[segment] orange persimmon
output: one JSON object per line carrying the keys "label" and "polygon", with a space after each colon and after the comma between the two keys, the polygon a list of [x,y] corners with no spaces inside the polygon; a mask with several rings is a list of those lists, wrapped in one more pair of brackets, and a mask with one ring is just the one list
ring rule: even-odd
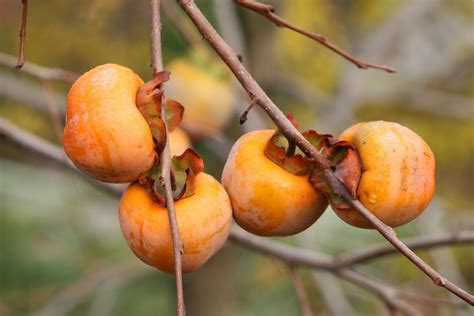
{"label": "orange persimmon", "polygon": [[[193,195],[176,201],[174,205],[178,226],[179,234],[183,243],[182,269],[185,273],[194,271],[199,268],[222,247],[228,236],[232,219],[232,212],[229,197],[221,184],[210,175],[200,172],[195,179],[195,190]],[[127,188],[121,199],[119,212],[121,229],[130,248],[136,256],[146,263],[168,273],[174,273],[174,262],[172,241],[168,218],[167,209],[151,199],[145,187],[137,183],[133,183]]]}
{"label": "orange persimmon", "polygon": [[[362,175],[357,190],[357,195],[362,204],[366,207],[383,222],[388,225],[394,227],[402,225],[412,220],[422,213],[432,199],[435,188],[435,158],[430,148],[422,138],[408,128],[396,123],[379,121],[361,123],[351,126],[340,135],[339,139],[350,141],[354,144],[362,163]],[[355,210],[335,210],[336,214],[345,221],[354,226],[364,228],[372,228],[371,224]]]}
{"label": "orange persimmon", "polygon": [[138,75],[128,68],[114,64],[106,64],[94,68],[84,74],[72,85],[67,98],[66,124],[64,132],[64,145],[66,153],[75,165],[86,174],[100,181],[117,183],[130,182],[136,180],[140,174],[151,168],[155,160],[154,143],[150,129],[145,119],[136,106],[136,93],[143,82]]}
{"label": "orange persimmon", "polygon": [[223,170],[222,182],[230,197],[236,222],[242,227],[251,233],[263,236],[285,236],[299,233],[313,224],[322,214],[327,206],[327,199],[312,187],[308,180],[308,176],[292,174],[267,158],[264,151],[267,143],[275,132],[274,130],[259,130],[244,134],[234,145]]}

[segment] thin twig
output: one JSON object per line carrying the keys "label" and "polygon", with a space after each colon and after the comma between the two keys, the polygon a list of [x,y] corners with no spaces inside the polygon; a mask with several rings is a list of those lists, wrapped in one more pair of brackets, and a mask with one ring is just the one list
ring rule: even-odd
{"label": "thin twig", "polygon": [[394,68],[388,66],[370,63],[364,61],[350,54],[339,48],[331,42],[323,35],[305,30],[291,23],[274,13],[274,8],[270,5],[254,1],[240,0],[233,0],[238,4],[255,12],[267,18],[279,27],[285,27],[308,37],[314,40],[343,57],[354,64],[359,68],[364,69],[372,68],[382,70],[391,73],[397,72]]}
{"label": "thin twig", "polygon": [[308,156],[314,159],[316,168],[320,169],[323,174],[335,193],[347,201],[348,204],[355,209],[362,215],[395,247],[426,274],[430,277],[435,284],[445,288],[470,304],[474,306],[474,296],[468,293],[451,282],[442,276],[419,257],[398,239],[394,230],[379,220],[376,216],[357,200],[353,199],[351,195],[345,186],[335,175],[327,158],[311,145],[291,123],[277,106],[273,102],[245,68],[239,60],[235,51],[226,43],[209,22],[192,0],[178,0],[178,2],[200,32],[227,65],[238,79],[251,98],[258,98],[259,104],[266,112],[286,137],[290,140],[294,140],[299,148]]}
{"label": "thin twig", "polygon": [[[21,71],[43,80],[60,80],[72,83],[79,77],[79,75],[70,71],[59,68],[53,68],[41,66],[27,61],[21,69]],[[16,63],[16,57],[0,52],[0,64],[4,65],[8,67],[15,67]]]}
{"label": "thin twig", "polygon": [[[182,260],[181,256],[183,252],[183,246],[179,234],[177,221],[175,212],[172,187],[171,178],[171,157],[169,143],[168,129],[166,125],[166,106],[162,103],[161,110],[161,119],[165,122],[166,138],[166,143],[164,148],[160,155],[160,165],[163,183],[166,192],[165,197],[171,231],[173,247],[174,263],[176,282],[177,310],[177,315],[184,316],[185,312],[182,275]],[[161,48],[161,30],[160,7],[160,0],[150,0],[151,12],[151,45],[152,51],[151,56],[151,64],[154,75],[163,70],[163,62]]]}
{"label": "thin twig", "polygon": [[289,276],[294,288],[298,298],[299,303],[301,310],[301,316],[312,316],[313,314],[308,296],[306,292],[304,284],[301,278],[295,269],[295,267],[291,265],[286,265],[287,267]]}
{"label": "thin twig", "polygon": [[251,100],[251,102],[242,114],[239,119],[239,121],[240,125],[244,124],[247,121],[249,112],[250,112],[254,105],[258,103],[258,99],[255,98]]}
{"label": "thin twig", "polygon": [[21,27],[19,35],[20,37],[20,45],[18,59],[15,68],[20,68],[24,65],[25,61],[25,52],[24,54],[25,49],[26,27],[27,22],[28,0],[22,0],[22,7],[23,5],[22,16]]}

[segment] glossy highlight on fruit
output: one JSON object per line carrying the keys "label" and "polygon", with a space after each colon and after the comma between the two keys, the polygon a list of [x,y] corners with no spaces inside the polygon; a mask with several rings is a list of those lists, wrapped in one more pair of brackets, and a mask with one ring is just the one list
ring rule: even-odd
{"label": "glossy highlight on fruit", "polygon": [[[362,175],[357,190],[357,195],[362,204],[387,225],[394,227],[402,225],[412,220],[421,214],[431,201],[435,190],[435,158],[430,148],[422,138],[408,128],[396,123],[380,121],[355,124],[345,130],[338,138],[350,141],[354,144],[362,162]],[[363,228],[372,228],[371,224],[354,209],[348,210],[335,210],[338,216],[351,225]]]}
{"label": "glossy highlight on fruit", "polygon": [[327,206],[327,199],[310,185],[307,176],[298,176],[290,173],[266,157],[264,151],[265,147],[275,130],[259,130],[245,134],[234,144],[223,171],[222,182],[230,197],[236,222],[247,231],[262,236],[285,236],[299,233],[313,224],[322,214]]}
{"label": "glossy highlight on fruit", "polygon": [[154,143],[148,124],[136,106],[136,96],[138,89],[143,82],[138,75],[128,68],[114,64],[106,64],[94,68],[84,74],[72,85],[67,98],[66,124],[64,132],[64,143],[65,151],[76,167],[91,177],[100,181],[118,183],[130,182],[136,180],[140,174],[150,169],[155,161]]}
{"label": "glossy highlight on fruit", "polygon": [[[194,271],[199,268],[222,247],[228,236],[232,219],[232,212],[229,198],[221,184],[210,175],[200,172],[196,177],[196,189],[194,195],[179,200],[174,203],[180,238],[183,242],[182,269],[185,273]],[[143,186],[137,183],[133,183],[125,191],[120,202],[120,208],[119,212],[121,229],[130,248],[136,256],[146,263],[168,273],[174,273],[174,262],[172,240],[166,208],[153,201]]]}
{"label": "glossy highlight on fruit", "polygon": [[234,112],[233,95],[230,82],[220,79],[214,77],[201,68],[184,59],[176,59],[165,68],[171,72],[171,79],[166,85],[166,90],[167,96],[180,101],[186,108],[183,120],[183,127],[189,132],[191,136],[197,138],[209,136],[219,131],[228,123]]}

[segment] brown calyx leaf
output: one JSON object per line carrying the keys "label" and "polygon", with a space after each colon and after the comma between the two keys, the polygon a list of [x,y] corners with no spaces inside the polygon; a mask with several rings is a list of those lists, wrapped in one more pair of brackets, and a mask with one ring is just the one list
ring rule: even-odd
{"label": "brown calyx leaf", "polygon": [[[149,124],[153,137],[156,143],[157,151],[161,152],[165,146],[166,140],[166,127],[168,127],[170,133],[177,128],[182,120],[184,108],[179,102],[169,99],[164,100],[164,94],[160,87],[161,84],[169,80],[170,76],[170,72],[166,71],[161,72],[157,73],[153,79],[141,85],[137,93],[136,103],[139,110]],[[161,108],[164,102],[165,103],[167,115],[166,124],[161,117]]]}
{"label": "brown calyx leaf", "polygon": [[[174,174],[175,186],[173,189],[173,200],[176,201],[193,195],[195,191],[195,181],[196,177],[204,168],[204,164],[199,154],[192,149],[188,148],[183,154],[177,157],[175,155],[172,159],[172,163]],[[165,193],[166,194],[162,181],[161,171],[158,161],[155,166],[149,171],[147,173],[140,177],[139,182],[145,186],[152,199],[164,207],[166,207]]]}
{"label": "brown calyx leaf", "polygon": [[300,154],[295,154],[289,155],[288,152],[291,146],[294,146],[289,143],[285,136],[278,131],[276,131],[267,143],[264,152],[267,158],[268,158],[281,167],[287,171],[293,174],[298,175],[304,175],[308,173],[312,167],[312,163],[310,159]]}
{"label": "brown calyx leaf", "polygon": [[[309,130],[302,133],[310,143],[322,153],[331,163],[336,176],[345,186],[353,197],[356,198],[356,193],[361,175],[361,162],[355,148],[351,142],[344,140],[339,140],[328,134],[323,134],[313,130]],[[350,207],[342,198],[335,193],[323,171],[318,168],[312,168],[309,180],[315,189],[324,194],[327,198],[333,207],[340,210],[349,209]]]}

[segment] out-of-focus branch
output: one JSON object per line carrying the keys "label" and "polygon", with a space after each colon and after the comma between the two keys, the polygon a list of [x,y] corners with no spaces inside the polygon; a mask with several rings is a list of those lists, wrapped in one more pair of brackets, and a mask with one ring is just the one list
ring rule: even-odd
{"label": "out-of-focus branch", "polygon": [[[62,148],[47,141],[33,134],[28,132],[5,119],[0,116],[0,136],[6,137],[8,139],[25,148],[61,164],[73,170],[79,174],[83,175],[72,163],[65,154]],[[114,194],[120,196],[123,191],[123,187],[120,185],[104,183],[96,181],[88,177],[83,177],[88,180],[94,185]]]}
{"label": "out-of-focus branch", "polygon": [[21,27],[19,35],[20,37],[20,45],[18,59],[15,65],[15,68],[20,68],[24,65],[25,61],[25,52],[24,54],[25,49],[26,29],[27,20],[28,4],[28,0],[22,0],[22,8],[23,6],[22,14]]}
{"label": "out-of-focus branch", "polygon": [[[73,72],[59,68],[53,68],[41,66],[30,62],[26,62],[21,69],[21,71],[29,74],[39,79],[48,80],[60,80],[72,83],[80,76]],[[0,64],[9,67],[14,67],[16,64],[15,57],[4,53],[0,51]]]}
{"label": "out-of-focus branch", "polygon": [[44,303],[42,307],[33,314],[35,316],[54,316],[65,315],[82,301],[89,295],[101,286],[105,282],[115,277],[120,277],[123,284],[133,279],[141,276],[152,271],[151,269],[145,269],[144,266],[134,261],[134,262],[113,263],[109,262],[102,267],[95,269],[75,282],[62,289],[55,295]]}
{"label": "out-of-focus branch", "polygon": [[[214,0],[216,18],[224,39],[238,52],[244,65],[248,66],[248,60],[247,49],[243,34],[241,25],[234,5],[229,1]],[[233,78],[233,92],[235,96],[236,110],[240,112],[246,105],[252,102],[245,91],[241,87],[237,79]],[[260,112],[254,111],[250,117],[246,120],[246,124],[242,126],[246,132],[267,127],[266,123]]]}
{"label": "out-of-focus branch", "polygon": [[263,108],[289,141],[294,141],[301,150],[309,157],[314,158],[315,166],[323,173],[326,180],[337,195],[344,199],[350,206],[356,210],[371,223],[373,227],[414,264],[432,280],[434,284],[445,288],[473,306],[474,304],[474,296],[462,289],[445,278],[420,258],[398,238],[395,231],[390,227],[381,221],[359,201],[353,198],[345,186],[336,176],[328,159],[307,141],[268,96],[242,64],[238,55],[222,38],[213,27],[192,0],[178,0],[178,2],[191,20],[210,45],[219,55],[228,66],[242,85],[252,99],[257,99],[259,105]]}
{"label": "out-of-focus branch", "polygon": [[194,31],[193,27],[189,24],[188,20],[183,18],[176,8],[173,0],[161,0],[161,7],[163,12],[166,16],[177,28],[191,47],[198,47],[203,45],[202,40]]}
{"label": "out-of-focus branch", "polygon": [[64,129],[62,116],[55,98],[49,81],[43,79],[42,85],[45,98],[47,105],[49,115],[58,141],[61,145],[63,141],[63,129]]}
{"label": "out-of-focus branch", "polygon": [[[405,241],[405,244],[413,250],[421,250],[435,248],[448,245],[470,244],[474,242],[474,231],[467,231],[461,231],[439,235],[426,236],[418,237]],[[338,257],[339,266],[349,266],[380,258],[389,255],[399,253],[396,249],[386,244],[380,244],[356,251],[351,252],[347,254],[343,254]]]}
{"label": "out-of-focus branch", "polygon": [[[165,123],[166,143],[164,148],[160,154],[160,162],[161,176],[165,190],[165,197],[171,233],[173,247],[174,263],[176,282],[177,315],[181,316],[185,316],[185,311],[182,274],[182,260],[181,256],[183,252],[183,247],[178,228],[174,204],[171,177],[171,155],[170,151],[168,127],[166,125],[166,107],[163,103],[161,106],[161,118]],[[150,0],[151,18],[151,64],[154,76],[159,72],[163,70],[163,64],[161,44],[161,27],[160,4],[160,0]]]}
{"label": "out-of-focus branch", "polygon": [[313,314],[308,296],[306,292],[304,284],[301,278],[293,265],[287,265],[288,273],[298,298],[302,316],[312,316]]}
{"label": "out-of-focus branch", "polygon": [[348,269],[343,269],[336,274],[345,280],[364,288],[378,296],[387,306],[392,312],[401,312],[408,316],[420,316],[423,315],[409,304],[400,299],[397,294],[397,290],[393,288],[374,280],[367,276],[361,273]]}
{"label": "out-of-focus branch", "polygon": [[255,1],[239,0],[233,0],[238,4],[251,10],[267,18],[278,26],[287,28],[306,36],[318,42],[332,51],[348,60],[361,69],[367,69],[372,68],[382,70],[391,73],[397,72],[395,69],[388,66],[375,64],[366,62],[352,55],[337,47],[324,36],[316,33],[305,30],[291,23],[279,16],[275,14],[272,6],[267,4],[261,3]]}

